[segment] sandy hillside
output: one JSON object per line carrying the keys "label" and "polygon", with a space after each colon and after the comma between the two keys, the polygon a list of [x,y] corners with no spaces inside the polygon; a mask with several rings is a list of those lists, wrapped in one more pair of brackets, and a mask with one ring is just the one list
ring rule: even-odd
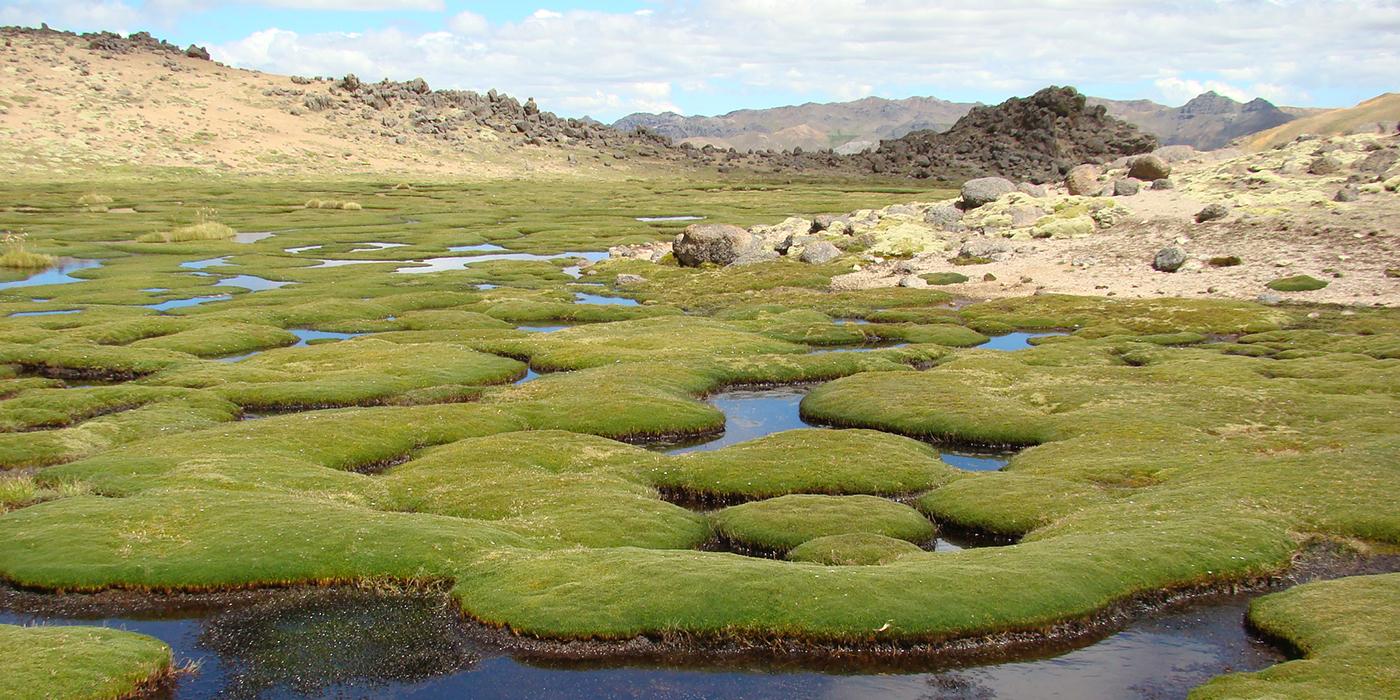
{"label": "sandy hillside", "polygon": [[[487,177],[530,173],[613,172],[637,167],[638,144],[571,141],[559,133],[567,121],[523,110],[534,107],[503,96],[476,115],[459,116],[460,108],[423,115],[422,104],[437,93],[370,106],[337,81],[293,81],[291,77],[232,68],[160,46],[122,46],[118,37],[115,51],[93,48],[91,39],[61,32],[8,29],[0,31],[0,168],[64,176],[79,175],[96,166],[183,166],[244,173],[287,173],[400,172]],[[555,140],[543,143],[504,120],[507,107],[533,119],[527,130],[545,122]],[[364,87],[389,93],[379,84]],[[402,94],[404,84],[390,84]]]}
{"label": "sandy hillside", "polygon": [[1321,136],[1330,136],[1363,133],[1396,133],[1396,128],[1400,121],[1400,93],[1386,93],[1361,103],[1352,108],[1332,110],[1304,117],[1268,130],[1246,137],[1239,142],[1242,147],[1257,151],[1289,143],[1301,135],[1310,134]]}

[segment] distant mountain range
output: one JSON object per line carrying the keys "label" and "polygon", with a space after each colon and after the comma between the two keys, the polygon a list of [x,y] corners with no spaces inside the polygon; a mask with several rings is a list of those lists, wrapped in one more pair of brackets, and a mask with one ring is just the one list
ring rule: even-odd
{"label": "distant mountain range", "polygon": [[[641,126],[680,142],[740,150],[835,149],[840,153],[855,153],[876,146],[880,140],[897,138],[919,130],[945,131],[979,103],[958,103],[930,97],[914,97],[896,100],[870,97],[849,102],[816,103],[757,110],[741,110],[713,117],[638,113],[620,119],[612,125],[627,132]],[[1222,147],[1237,138],[1269,129],[1323,110],[1277,106],[1260,98],[1244,104],[1213,92],[1206,92],[1177,108],[1145,100],[1121,101],[1090,97],[1089,105],[1102,105],[1112,114],[1156,136],[1163,145],[1186,144],[1203,150]]]}

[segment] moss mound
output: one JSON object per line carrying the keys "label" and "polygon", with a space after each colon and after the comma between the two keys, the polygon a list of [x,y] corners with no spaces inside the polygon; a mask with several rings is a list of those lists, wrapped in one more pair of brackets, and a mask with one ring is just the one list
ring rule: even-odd
{"label": "moss mound", "polygon": [[42,698],[70,698],[74,700],[110,700],[135,696],[163,679],[171,672],[172,651],[165,643],[145,635],[102,627],[25,627],[0,624],[0,696],[17,700],[38,700]]}
{"label": "moss mound", "polygon": [[838,566],[863,566],[887,564],[907,554],[924,552],[918,546],[908,541],[874,533],[852,533],[814,538],[794,548],[787,554],[787,560]]}
{"label": "moss mound", "polygon": [[936,451],[920,442],[875,431],[861,430],[841,431],[806,429],[778,433],[710,452],[691,453],[656,463],[649,474],[654,485],[680,493],[722,501],[740,498],[768,498],[796,493],[840,494],[897,494],[923,490],[944,484],[956,476],[956,471],[939,461]]}
{"label": "moss mound", "polygon": [[730,507],[713,514],[712,521],[717,533],[724,539],[740,547],[761,552],[785,552],[814,538],[853,533],[871,533],[913,542],[927,541],[936,535],[936,527],[915,510],[902,504],[872,496],[787,495],[782,497]]}
{"label": "moss mound", "polygon": [[1270,282],[1265,286],[1276,291],[1289,292],[1311,291],[1322,289],[1328,286],[1327,281],[1317,279],[1307,275],[1299,275],[1290,277],[1276,279]]}
{"label": "moss mound", "polygon": [[938,273],[923,274],[922,278],[931,285],[940,286],[967,282],[969,278],[961,273],[951,272],[942,272]]}

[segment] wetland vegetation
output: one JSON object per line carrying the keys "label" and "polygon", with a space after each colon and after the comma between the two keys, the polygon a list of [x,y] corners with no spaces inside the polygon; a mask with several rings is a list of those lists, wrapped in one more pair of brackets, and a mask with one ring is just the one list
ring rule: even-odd
{"label": "wetland vegetation", "polygon": [[[896,656],[1089,640],[1158,601],[1277,584],[1303,553],[1325,546],[1347,558],[1391,555],[1400,544],[1400,314],[1390,310],[1269,306],[1242,301],[1034,296],[958,305],[948,287],[830,291],[830,279],[851,269],[850,257],[816,265],[779,260],[721,269],[605,257],[607,247],[672,237],[694,217],[745,225],[943,196],[917,187],[731,180],[412,182],[353,179],[322,181],[167,176],[164,182],[114,176],[98,184],[19,180],[0,187],[0,228],[23,233],[23,253],[49,262],[0,266],[0,577],[30,600],[120,591],[137,598],[342,584],[431,587],[479,631],[558,651],[587,642],[600,658],[654,642],[695,655],[739,645],[790,645],[814,656],[853,649]],[[1397,574],[1319,582],[1255,600],[1250,624],[1302,658],[1263,670],[1219,678],[1194,691],[1199,698],[1378,696],[1397,686]],[[171,680],[171,648],[132,631],[0,625],[0,695],[89,693],[113,699]],[[452,646],[425,662],[435,677],[470,665]],[[938,535],[955,531],[988,546],[940,547]],[[212,642],[246,655],[249,644],[227,629]],[[269,688],[292,672],[264,663]]]}

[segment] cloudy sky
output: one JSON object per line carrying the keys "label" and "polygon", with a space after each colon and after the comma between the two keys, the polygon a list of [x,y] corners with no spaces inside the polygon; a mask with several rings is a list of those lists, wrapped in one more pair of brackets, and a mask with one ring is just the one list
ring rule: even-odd
{"label": "cloudy sky", "polygon": [[1175,105],[1208,88],[1243,101],[1258,96],[1283,104],[1342,107],[1400,87],[1400,0],[1038,0],[520,0],[508,2],[464,2],[457,0],[0,0],[0,25],[49,25],[72,30],[147,31],[179,43],[208,45],[215,59],[237,66],[287,74],[338,75],[353,72],[363,79],[424,77],[433,88],[499,89],[520,97],[533,96],[547,109],[569,116],[591,115],[608,121],[637,110],[713,114],[740,108],[882,96],[930,95],[952,100],[994,102],[1051,84],[1074,84],[1086,93],[1113,98],[1147,98]]}

